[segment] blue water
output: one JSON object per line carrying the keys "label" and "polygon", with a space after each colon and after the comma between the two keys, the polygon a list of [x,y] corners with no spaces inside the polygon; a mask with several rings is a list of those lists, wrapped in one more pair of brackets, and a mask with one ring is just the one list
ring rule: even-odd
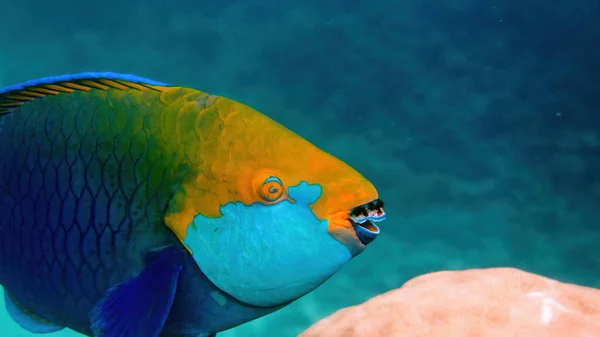
{"label": "blue water", "polygon": [[[319,289],[280,312],[218,335],[224,337],[258,336],[267,337],[293,336],[329,313],[398,286],[413,276],[436,270],[509,265],[569,282],[600,287],[600,2],[592,0],[512,1],[453,0],[444,1],[280,0],[66,1],[7,0],[0,2],[0,85],[4,86],[39,77],[84,71],[109,71],[129,73],[225,95],[248,104],[270,116],[356,167],[376,184],[387,207],[388,220],[382,225],[382,235],[360,256]],[[32,336],[19,328],[0,310],[1,337]],[[61,331],[56,337],[76,336]]]}

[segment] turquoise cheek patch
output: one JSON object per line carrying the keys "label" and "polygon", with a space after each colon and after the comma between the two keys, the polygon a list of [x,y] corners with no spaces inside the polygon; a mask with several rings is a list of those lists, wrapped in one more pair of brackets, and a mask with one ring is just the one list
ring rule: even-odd
{"label": "turquoise cheek patch", "polygon": [[352,256],[346,247],[328,234],[326,220],[318,220],[308,206],[321,196],[321,186],[302,183],[289,189],[289,195],[296,203],[284,201],[274,205],[230,203],[221,207],[222,217],[214,219],[207,218],[201,215],[195,217],[193,226],[189,226],[184,244],[190,249],[197,264],[209,279],[219,288],[241,301],[252,305],[269,307],[289,302],[313,290],[340,269]]}

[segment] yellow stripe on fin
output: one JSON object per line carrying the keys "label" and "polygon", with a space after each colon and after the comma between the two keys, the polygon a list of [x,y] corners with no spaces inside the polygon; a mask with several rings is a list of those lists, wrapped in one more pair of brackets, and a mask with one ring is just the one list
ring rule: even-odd
{"label": "yellow stripe on fin", "polygon": [[6,103],[0,102],[0,115],[3,115],[9,112],[14,108],[20,106],[24,104],[24,102],[8,102]]}
{"label": "yellow stripe on fin", "polygon": [[45,88],[29,88],[29,91],[38,93],[43,94],[50,94],[55,95],[59,93],[60,91],[53,90]]}
{"label": "yellow stripe on fin", "polygon": [[135,89],[142,91],[150,89],[155,90],[159,91],[156,89],[151,85],[147,85],[130,82],[118,80],[117,82],[126,86],[130,88]]}
{"label": "yellow stripe on fin", "polygon": [[106,90],[110,87],[97,82],[98,81],[82,80],[81,83],[92,88],[95,88],[103,90]]}
{"label": "yellow stripe on fin", "polygon": [[119,83],[115,82],[111,80],[103,79],[101,79],[98,81],[110,87],[115,88],[121,90],[126,90],[130,88],[126,86]]}
{"label": "yellow stripe on fin", "polygon": [[77,74],[43,78],[0,89],[0,114],[5,114],[25,103],[50,95],[67,95],[76,91],[107,90],[111,89],[120,90],[152,90],[161,91],[165,88],[172,85],[133,75],[105,72],[88,72]]}
{"label": "yellow stripe on fin", "polygon": [[13,93],[25,96],[29,96],[33,98],[45,97],[45,94],[33,92],[29,90],[23,90],[21,91],[16,91]]}
{"label": "yellow stripe on fin", "polygon": [[[44,86],[47,88],[56,91],[60,92],[71,93],[75,91],[74,89],[73,89],[58,85],[49,84]],[[45,90],[42,88],[38,88],[36,89]]]}
{"label": "yellow stripe on fin", "polygon": [[78,84],[74,83],[70,83],[64,82],[66,83],[61,83],[62,86],[76,90],[83,91],[87,91],[91,90],[91,88],[87,86],[85,86]]}
{"label": "yellow stripe on fin", "polygon": [[35,99],[35,97],[28,96],[16,95],[7,95],[7,97],[13,99],[17,101],[30,101]]}
{"label": "yellow stripe on fin", "polygon": [[13,107],[22,105],[25,102],[0,102],[0,107]]}

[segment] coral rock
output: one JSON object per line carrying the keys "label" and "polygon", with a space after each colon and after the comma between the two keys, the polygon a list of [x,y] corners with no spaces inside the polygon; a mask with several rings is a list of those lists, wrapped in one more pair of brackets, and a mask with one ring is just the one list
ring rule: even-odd
{"label": "coral rock", "polygon": [[494,268],[460,271],[444,271],[423,275],[410,280],[401,287],[373,298],[363,304],[343,309],[320,321],[303,333],[299,337],[358,336],[438,337],[527,337],[531,336],[558,337],[600,337],[600,290],[561,282],[513,268]]}

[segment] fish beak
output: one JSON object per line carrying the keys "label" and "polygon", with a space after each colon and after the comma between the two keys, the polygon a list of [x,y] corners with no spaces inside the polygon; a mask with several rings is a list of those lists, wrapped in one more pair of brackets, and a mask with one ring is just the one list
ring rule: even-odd
{"label": "fish beak", "polygon": [[383,203],[379,198],[368,203],[357,206],[347,211],[338,212],[331,214],[328,218],[328,232],[337,240],[346,246],[354,257],[365,249],[367,245],[373,241],[379,234],[380,230],[376,223],[383,221],[386,216],[383,207]]}
{"label": "fish beak", "polygon": [[375,224],[386,219],[386,214],[383,208],[384,204],[382,200],[377,199],[373,201],[356,207],[350,210],[348,218],[360,242],[365,246],[372,242],[377,237],[380,232],[380,228]]}

